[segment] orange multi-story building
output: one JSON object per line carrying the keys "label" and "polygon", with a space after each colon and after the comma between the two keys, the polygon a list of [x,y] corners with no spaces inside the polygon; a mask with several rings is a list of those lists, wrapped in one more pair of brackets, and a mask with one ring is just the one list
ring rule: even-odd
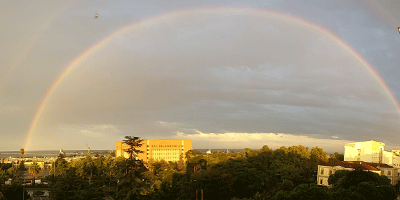
{"label": "orange multi-story building", "polygon": [[[192,144],[191,140],[183,140],[167,139],[159,140],[143,139],[142,143],[141,141],[142,146],[137,148],[143,152],[138,155],[137,159],[144,160],[142,161],[147,162],[151,159],[156,160],[175,161],[179,161],[181,158],[185,160],[185,153],[192,149]],[[128,159],[129,155],[125,151],[129,146],[121,141],[116,142],[116,157],[122,156]]]}

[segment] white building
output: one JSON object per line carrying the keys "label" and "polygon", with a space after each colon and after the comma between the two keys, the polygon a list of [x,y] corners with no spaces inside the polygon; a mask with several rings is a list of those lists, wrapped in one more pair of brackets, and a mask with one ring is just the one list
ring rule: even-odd
{"label": "white building", "polygon": [[320,185],[329,186],[328,181],[329,176],[333,174],[338,170],[353,170],[357,168],[362,170],[374,172],[380,175],[384,175],[388,177],[391,181],[391,184],[396,184],[398,180],[398,169],[386,164],[364,162],[362,161],[341,161],[333,163],[329,163],[322,165],[318,165],[317,180],[317,184]]}
{"label": "white building", "polygon": [[394,149],[391,151],[385,151],[384,149],[385,143],[375,141],[371,140],[372,141],[359,142],[349,143],[345,144],[344,161],[361,161],[375,163],[383,163],[392,166],[396,168],[400,168],[400,149]]}
{"label": "white building", "polygon": [[344,161],[361,161],[374,163],[378,163],[382,160],[385,143],[379,142],[378,142],[371,140],[372,141],[359,142],[349,143],[345,144]]}

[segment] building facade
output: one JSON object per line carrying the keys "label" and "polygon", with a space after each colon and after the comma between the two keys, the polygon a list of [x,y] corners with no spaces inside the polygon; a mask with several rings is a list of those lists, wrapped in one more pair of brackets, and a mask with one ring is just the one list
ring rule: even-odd
{"label": "building facade", "polygon": [[344,162],[345,161],[362,161],[367,162],[378,163],[383,160],[383,155],[385,143],[379,142],[378,142],[371,140],[372,141],[359,142],[349,143],[345,144]]}
{"label": "building facade", "polygon": [[374,172],[380,175],[384,175],[388,177],[393,185],[397,183],[399,177],[398,174],[398,169],[386,164],[372,163],[360,161],[340,161],[338,162],[325,164],[323,165],[318,165],[317,178],[317,183],[318,185],[329,186],[328,181],[329,176],[335,173],[336,171],[341,170],[347,170],[362,169],[362,170]]}
{"label": "building facade", "polygon": [[396,168],[400,168],[400,149],[396,148],[389,151],[384,150],[385,143],[375,141],[371,140],[371,141],[360,142],[350,143],[345,144],[344,161],[361,161],[375,163],[383,163],[392,166]]}
{"label": "building facade", "polygon": [[338,170],[353,170],[357,168],[360,169],[377,173],[377,174],[386,176],[390,179],[392,184],[396,184],[399,179],[400,157],[400,149],[394,149],[391,151],[384,151],[385,143],[371,140],[371,141],[349,143],[345,144],[344,161],[341,161],[318,166],[317,179],[317,184],[320,185],[329,186],[328,181],[329,176],[334,173]]}
{"label": "building facade", "polygon": [[[151,160],[158,161],[162,160],[169,161],[174,161],[172,162],[178,161],[181,159],[185,160],[185,153],[192,149],[192,144],[191,140],[175,140],[171,139],[159,140],[143,139],[141,143],[143,145],[137,149],[143,152],[138,155],[137,159],[143,160],[145,163]],[[122,142],[124,141],[116,142],[116,157],[121,156],[127,158],[129,157],[128,153],[124,151],[130,146]]]}

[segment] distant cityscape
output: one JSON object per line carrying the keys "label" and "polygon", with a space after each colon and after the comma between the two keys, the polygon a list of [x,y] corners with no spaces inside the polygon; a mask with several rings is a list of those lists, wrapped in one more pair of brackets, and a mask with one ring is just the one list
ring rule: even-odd
{"label": "distant cityscape", "polygon": [[[19,151],[4,151],[0,152],[1,163],[10,165],[12,171],[24,166],[30,168],[36,164],[40,169],[35,176],[40,177],[36,180],[29,171],[21,171],[18,176],[13,178],[23,180],[22,185],[35,183],[43,187],[47,187],[53,180],[49,179],[49,175],[63,172],[58,170],[63,166],[62,161],[66,163],[76,163],[74,165],[87,161],[96,160],[103,156],[103,158],[113,162],[118,162],[133,159],[142,161],[150,166],[154,163],[169,163],[177,167],[182,163],[186,163],[186,173],[195,174],[207,169],[209,157],[213,160],[220,156],[226,157],[243,155],[248,158],[259,155],[270,156],[272,152],[266,144],[260,150],[240,149],[192,149],[192,141],[188,140],[166,139],[162,140],[146,139],[141,139],[136,145],[135,151],[140,153],[131,154],[129,149],[133,147],[126,140],[115,142],[115,150],[91,150],[89,146],[87,150],[58,150],[30,151],[26,152],[22,149]],[[395,185],[398,183],[400,175],[400,149],[393,149],[389,151],[384,150],[385,143],[371,140],[371,141],[348,143],[344,145],[344,153],[341,158],[339,153],[328,155],[321,149],[317,147],[310,148],[302,146],[282,147],[274,151],[279,155],[281,151],[290,157],[295,155],[308,157],[300,152],[309,152],[314,155],[309,156],[311,162],[313,157],[319,159],[321,163],[314,163],[315,168],[314,172],[310,171],[314,184],[329,188],[333,185],[329,180],[331,176],[335,175],[337,171],[345,171],[349,172],[358,170],[387,177],[388,184]],[[44,188],[42,197],[49,198],[49,191]],[[3,183],[6,185],[11,185],[13,179],[8,179]],[[279,179],[283,178],[278,169],[278,173],[275,178]],[[334,162],[327,159],[339,155]],[[268,161],[267,157],[263,158],[259,157],[263,162]],[[151,173],[156,173],[151,171],[157,168],[148,167]],[[249,161],[238,159],[238,163]],[[111,187],[109,186],[107,195],[110,195]],[[204,159],[190,159],[197,156]],[[29,195],[34,196],[31,190]],[[294,151],[290,152],[291,147]],[[272,162],[269,166],[273,166]],[[288,171],[295,170],[294,168]],[[319,150],[321,154],[317,153]]]}
{"label": "distant cityscape", "polygon": [[[57,150],[39,150],[37,151],[28,151],[24,154],[24,158],[40,158],[53,157],[57,157],[61,151]],[[206,153],[207,151],[211,151],[212,153],[219,152],[242,152],[245,150],[243,149],[194,149],[192,150],[200,152],[202,153]],[[3,159],[11,157],[16,158],[22,158],[22,157],[19,151],[0,151],[0,158],[4,158]],[[70,156],[75,155],[77,156],[82,155],[86,156],[88,151],[86,150],[64,150],[66,156]],[[91,150],[91,155],[97,155],[95,154],[106,155],[110,155],[110,150]],[[115,150],[111,150],[113,152],[115,152]]]}

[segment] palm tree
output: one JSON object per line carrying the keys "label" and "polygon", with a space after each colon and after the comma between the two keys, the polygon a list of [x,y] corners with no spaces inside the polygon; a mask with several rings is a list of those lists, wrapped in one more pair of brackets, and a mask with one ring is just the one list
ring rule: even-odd
{"label": "palm tree", "polygon": [[22,149],[21,147],[20,152],[20,153],[23,159],[23,157],[25,152],[23,147]]}
{"label": "palm tree", "polygon": [[36,161],[32,163],[29,168],[29,174],[31,174],[33,178],[33,186],[35,183],[35,179],[40,170],[40,166],[38,165]]}

